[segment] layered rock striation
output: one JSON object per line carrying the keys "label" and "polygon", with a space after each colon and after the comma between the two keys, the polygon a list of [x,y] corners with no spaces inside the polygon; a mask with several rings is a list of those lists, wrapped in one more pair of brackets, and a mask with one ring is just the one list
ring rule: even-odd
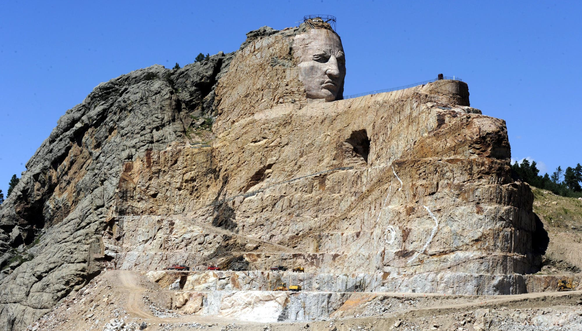
{"label": "layered rock striation", "polygon": [[0,321],[16,331],[41,316],[75,288],[79,288],[106,267],[150,271],[178,262],[203,270],[209,265],[241,270],[266,270],[273,266],[302,267],[311,274],[324,274],[334,285],[340,275],[361,274],[385,289],[397,289],[399,280],[407,291],[441,291],[457,294],[496,294],[526,291],[526,286],[514,286],[515,275],[536,272],[548,240],[532,209],[533,196],[527,185],[513,180],[510,174],[510,152],[505,121],[481,115],[481,111],[470,107],[468,87],[464,82],[444,80],[399,91],[330,102],[307,99],[297,69],[298,58],[293,53],[294,38],[308,27],[276,31],[266,27],[251,33],[239,51],[171,71],[158,65],[130,73],[96,87],[83,103],[68,111],[30,161],[16,189],[0,210],[0,265]]}
{"label": "layered rock striation", "polygon": [[218,54],[203,62],[190,65],[178,70],[170,70],[158,65],[135,71],[99,85],[82,103],[69,110],[59,121],[57,126],[28,163],[19,183],[0,209],[0,325],[7,325],[7,329],[19,330],[49,310],[73,289],[79,288],[101,271],[109,257],[104,256],[102,236],[107,225],[118,213],[116,208],[118,197],[117,192],[124,163],[155,151],[165,150],[173,144],[201,144],[212,135],[204,127],[204,121],[212,120],[216,113],[213,107],[214,91],[217,81],[228,66],[232,55]]}

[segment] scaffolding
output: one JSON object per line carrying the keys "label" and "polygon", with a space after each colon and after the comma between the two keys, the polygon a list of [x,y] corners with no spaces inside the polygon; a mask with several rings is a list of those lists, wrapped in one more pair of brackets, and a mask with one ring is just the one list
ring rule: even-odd
{"label": "scaffolding", "polygon": [[337,21],[335,16],[329,15],[317,14],[313,14],[315,15],[308,15],[304,16],[303,21],[304,23],[308,24],[313,28],[314,28],[319,24],[329,24],[334,31],[336,31],[336,23]]}

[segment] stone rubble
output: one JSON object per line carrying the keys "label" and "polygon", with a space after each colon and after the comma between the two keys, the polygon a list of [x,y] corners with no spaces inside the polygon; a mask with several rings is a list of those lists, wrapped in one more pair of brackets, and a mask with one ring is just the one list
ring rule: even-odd
{"label": "stone rubble", "polygon": [[134,322],[127,323],[122,319],[113,319],[108,323],[106,324],[103,330],[104,331],[133,331],[142,330],[141,326]]}

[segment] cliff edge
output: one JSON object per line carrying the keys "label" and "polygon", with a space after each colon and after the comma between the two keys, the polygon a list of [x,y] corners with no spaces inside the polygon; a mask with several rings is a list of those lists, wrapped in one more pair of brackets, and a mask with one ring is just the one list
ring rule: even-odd
{"label": "cliff edge", "polygon": [[[328,30],[314,32],[306,25],[278,32],[266,27],[252,33],[237,53],[217,55],[175,71],[155,66],[125,75],[100,85],[80,104],[67,112],[27,165],[27,170],[0,212],[0,324],[18,331],[50,310],[72,291],[81,289],[105,268],[144,271],[160,270],[171,264],[185,264],[200,272],[212,264],[232,270],[267,271],[273,266],[304,267],[313,290],[433,292],[457,294],[510,294],[527,292],[526,274],[538,271],[547,245],[547,235],[532,210],[533,196],[528,186],[510,177],[510,150],[505,121],[485,116],[469,104],[468,86],[461,81],[442,80],[398,91],[342,100],[345,59],[339,38]],[[314,100],[305,79],[307,74],[316,74],[322,60],[305,70],[305,52],[297,56],[298,39],[308,48],[313,46],[299,37],[306,34],[331,47],[323,65],[334,65],[334,79],[322,80],[324,100]],[[194,272],[179,281],[178,289],[272,290],[271,275],[254,283],[220,280]],[[217,306],[228,305],[217,295],[212,307],[199,312],[221,314]],[[339,296],[339,306],[348,296]]]}

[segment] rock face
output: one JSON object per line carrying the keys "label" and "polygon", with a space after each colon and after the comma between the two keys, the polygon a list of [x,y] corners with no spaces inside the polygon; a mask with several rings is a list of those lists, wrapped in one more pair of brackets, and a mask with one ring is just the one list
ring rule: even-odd
{"label": "rock face", "polygon": [[[79,288],[106,267],[155,271],[175,262],[203,270],[210,264],[226,268],[265,270],[280,264],[289,268],[303,266],[308,273],[327,275],[317,278],[322,288],[335,287],[340,275],[357,274],[396,290],[400,281],[406,291],[427,292],[437,290],[455,294],[510,293],[525,291],[526,286],[515,286],[515,274],[535,273],[546,245],[543,228],[532,212],[533,195],[526,183],[514,182],[510,175],[510,150],[504,121],[482,115],[480,111],[469,106],[468,86],[463,82],[444,80],[399,91],[331,102],[306,99],[293,56],[293,38],[306,27],[276,31],[263,29],[251,34],[239,52],[230,55],[218,54],[208,60],[175,71],[156,66],[134,72],[98,86],[83,103],[68,111],[31,160],[18,186],[0,210],[0,247],[2,271],[0,282],[0,324],[17,331],[43,314],[75,288]],[[282,310],[286,297],[270,293],[253,298],[263,303],[248,314]],[[237,300],[236,293],[220,301],[224,311]],[[201,309],[201,297],[187,308],[194,313]]]}
{"label": "rock face", "polygon": [[110,256],[105,256],[102,238],[105,227],[117,213],[116,202],[120,199],[116,193],[124,163],[154,151],[165,150],[172,144],[198,144],[212,135],[199,120],[210,121],[215,114],[213,108],[215,84],[228,65],[232,55],[218,54],[203,62],[190,65],[178,70],[169,70],[159,65],[139,70],[99,85],[81,104],[68,111],[59,121],[57,126],[27,164],[27,169],[13,193],[0,210],[0,264],[2,268],[0,275],[0,325],[7,325],[7,329],[19,330],[49,310],[73,289],[81,287],[92,277],[99,273]]}

